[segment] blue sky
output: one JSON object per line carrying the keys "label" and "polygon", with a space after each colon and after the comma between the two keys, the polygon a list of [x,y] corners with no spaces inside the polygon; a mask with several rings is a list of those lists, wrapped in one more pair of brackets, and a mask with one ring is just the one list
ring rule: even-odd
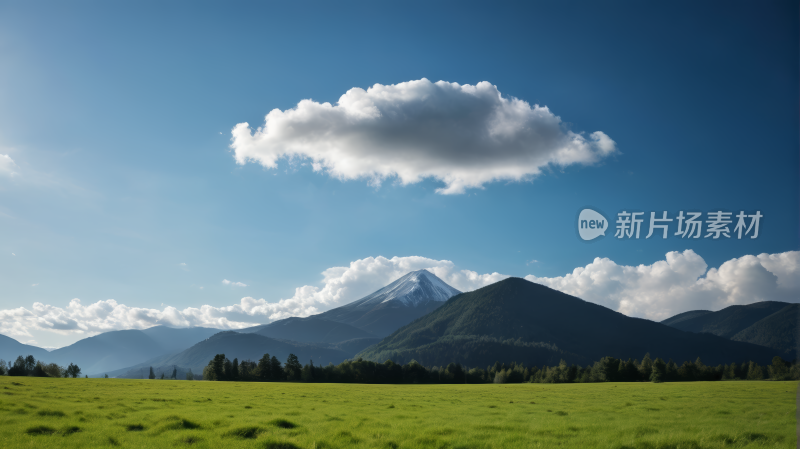
{"label": "blue sky", "polygon": [[[800,249],[800,159],[798,151],[798,5],[791,2],[732,3],[728,2],[503,3],[431,2],[374,3],[118,2],[1,2],[0,7],[0,152],[15,162],[0,181],[0,309],[30,308],[36,302],[63,308],[75,297],[87,304],[110,299],[138,308],[229,306],[245,296],[273,301],[292,296],[298,286],[321,286],[323,271],[369,257],[419,256],[453,262],[458,269],[517,276],[558,277],[605,257],[627,267],[663,261],[667,252],[693,250],[710,268],[747,255],[786,253]],[[473,85],[486,80],[506,96],[545,106],[575,133],[601,131],[615,141],[617,152],[593,164],[549,168],[529,182],[496,181],[452,196],[435,192],[445,184],[433,178],[406,186],[388,178],[377,188],[366,180],[343,180],[282,159],[275,170],[254,163],[236,164],[230,130],[239,123],[261,126],[268,111],[293,109],[303,98],[335,104],[347,90],[423,79]],[[758,210],[764,215],[758,239],[620,241],[607,237],[588,244],[577,239],[574,220],[584,206],[597,208],[613,219],[617,211]],[[54,347],[78,338],[78,334],[52,334],[31,328],[29,340]],[[239,288],[222,280],[247,284]]]}

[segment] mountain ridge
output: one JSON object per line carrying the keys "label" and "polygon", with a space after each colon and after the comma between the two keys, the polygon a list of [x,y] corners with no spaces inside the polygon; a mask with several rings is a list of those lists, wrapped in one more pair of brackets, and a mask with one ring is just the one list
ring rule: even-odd
{"label": "mountain ridge", "polygon": [[[708,364],[739,362],[749,359],[764,364],[769,363],[773,354],[766,348],[746,343],[732,341],[708,334],[693,334],[648,320],[629,317],[604,307],[520,278],[510,278],[477,290],[452,297],[442,307],[396,331],[376,345],[368,348],[356,356],[381,363],[388,358],[402,364],[413,358],[426,365],[459,362],[474,366],[482,366],[496,362],[493,351],[486,350],[480,338],[493,339],[496,352],[503,348],[505,355],[518,357],[515,361],[529,364],[546,364],[556,354],[539,351],[521,350],[508,343],[497,346],[500,342],[515,342],[555,346],[569,363],[587,363],[608,356],[625,359],[642,357],[646,353],[666,359],[672,358],[678,363],[700,357]],[[452,351],[452,340],[470,338],[471,343],[462,350]],[[436,351],[449,354],[452,359],[447,360]]]}

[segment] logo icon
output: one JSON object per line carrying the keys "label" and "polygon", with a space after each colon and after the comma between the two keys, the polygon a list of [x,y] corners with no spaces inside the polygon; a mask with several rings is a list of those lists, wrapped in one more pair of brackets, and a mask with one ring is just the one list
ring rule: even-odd
{"label": "logo icon", "polygon": [[578,228],[579,234],[582,239],[587,241],[592,240],[600,236],[605,236],[605,233],[608,228],[608,222],[603,215],[591,209],[584,209],[579,213],[578,224]]}

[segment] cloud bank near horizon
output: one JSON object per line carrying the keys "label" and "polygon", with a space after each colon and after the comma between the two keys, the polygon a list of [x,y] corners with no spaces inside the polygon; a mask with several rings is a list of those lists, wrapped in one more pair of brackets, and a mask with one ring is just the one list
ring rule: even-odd
{"label": "cloud bank near horizon", "polygon": [[232,147],[237,164],[256,162],[269,169],[277,168],[278,160],[309,160],[315,172],[325,172],[341,180],[367,179],[375,187],[390,178],[395,178],[403,185],[413,184],[430,177],[446,184],[436,192],[443,194],[463,194],[467,189],[480,188],[491,181],[526,181],[538,175],[547,167],[594,164],[618,151],[615,142],[601,130],[588,134],[570,131],[546,106],[533,105],[516,98],[502,96],[497,87],[485,81],[472,85],[440,81],[433,83],[425,78],[391,85],[376,84],[368,89],[352,88],[340,97],[336,105],[305,99],[294,108],[283,111],[276,108],[266,115],[264,125],[253,131],[247,123],[239,123],[232,130]]}
{"label": "cloud bank near horizon", "polygon": [[[76,297],[64,308],[36,302],[30,309],[22,307],[0,311],[0,334],[29,340],[32,330],[69,334],[94,335],[98,333],[122,329],[142,329],[157,325],[180,327],[199,326],[227,329],[236,329],[294,316],[306,317],[354,301],[383,287],[410,271],[427,269],[455,288],[466,293],[509,277],[499,273],[480,274],[474,271],[457,268],[452,261],[412,256],[408,257],[370,257],[352,262],[346,267],[332,267],[323,272],[322,287],[306,285],[296,288],[293,297],[273,302],[244,296],[238,304],[222,307],[204,306],[180,310],[169,306],[160,310],[126,306],[111,299],[84,306]],[[527,275],[526,279],[610,308],[630,316],[661,320],[682,312],[701,309],[718,310],[727,306],[769,300],[800,302],[800,251],[771,254],[749,255],[727,261],[718,268],[709,269],[702,258],[691,250],[668,253],[665,259],[649,265],[629,266],[619,265],[607,258],[597,258],[591,263],[563,276],[550,278]]]}

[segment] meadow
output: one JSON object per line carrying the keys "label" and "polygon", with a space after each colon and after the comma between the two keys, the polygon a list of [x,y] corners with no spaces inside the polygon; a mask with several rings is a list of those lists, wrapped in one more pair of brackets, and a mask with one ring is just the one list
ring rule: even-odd
{"label": "meadow", "polygon": [[573,448],[699,449],[704,448],[796,448],[796,382],[753,381],[658,383],[426,385],[392,385],[220,382],[105,379],[64,379],[2,376],[0,382],[0,440],[4,448],[32,447],[235,448]]}

